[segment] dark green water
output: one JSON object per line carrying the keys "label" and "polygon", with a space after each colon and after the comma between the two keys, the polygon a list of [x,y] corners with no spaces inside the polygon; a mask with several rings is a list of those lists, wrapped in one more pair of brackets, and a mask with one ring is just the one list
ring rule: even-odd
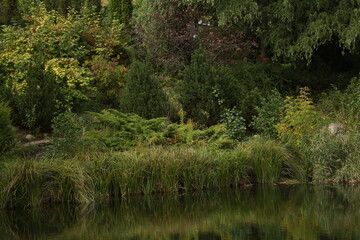
{"label": "dark green water", "polygon": [[109,205],[97,205],[74,207],[51,207],[38,209],[17,211],[0,211],[0,239],[118,239],[141,240],[159,239],[164,240],[195,240],[270,239],[360,239],[360,187],[348,186],[321,186],[293,185],[291,186],[271,186],[253,187],[236,191],[228,191],[200,193],[182,196],[133,197],[127,200]]}

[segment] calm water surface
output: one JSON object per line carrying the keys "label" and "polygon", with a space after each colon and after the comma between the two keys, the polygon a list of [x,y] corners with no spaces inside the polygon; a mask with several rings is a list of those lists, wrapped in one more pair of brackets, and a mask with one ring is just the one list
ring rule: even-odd
{"label": "calm water surface", "polygon": [[155,239],[168,240],[194,240],[273,239],[360,239],[360,187],[348,186],[323,186],[294,185],[290,186],[256,186],[236,191],[217,191],[176,196],[135,197],[108,205],[95,205],[75,207],[52,207],[37,209],[17,211],[0,211],[0,239],[6,240],[11,239],[104,239],[145,240]]}

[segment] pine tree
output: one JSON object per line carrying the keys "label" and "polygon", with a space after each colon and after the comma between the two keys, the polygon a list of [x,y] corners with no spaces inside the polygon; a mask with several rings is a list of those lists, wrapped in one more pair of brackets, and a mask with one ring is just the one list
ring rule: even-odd
{"label": "pine tree", "polygon": [[127,77],[127,81],[124,92],[124,96],[121,104],[123,111],[131,113],[135,113],[144,118],[152,118],[164,116],[169,112],[169,105],[168,100],[166,96],[161,87],[152,74],[152,70],[151,66],[147,63],[139,62],[135,62],[130,66],[130,70]]}

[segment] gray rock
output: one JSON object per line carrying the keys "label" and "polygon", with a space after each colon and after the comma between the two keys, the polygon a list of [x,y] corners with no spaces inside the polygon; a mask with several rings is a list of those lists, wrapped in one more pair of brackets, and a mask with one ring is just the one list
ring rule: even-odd
{"label": "gray rock", "polygon": [[26,140],[31,141],[35,139],[36,138],[32,135],[31,134],[27,134],[25,137]]}
{"label": "gray rock", "polygon": [[329,123],[328,129],[330,134],[334,135],[338,135],[342,129],[337,123],[331,123],[330,125]]}

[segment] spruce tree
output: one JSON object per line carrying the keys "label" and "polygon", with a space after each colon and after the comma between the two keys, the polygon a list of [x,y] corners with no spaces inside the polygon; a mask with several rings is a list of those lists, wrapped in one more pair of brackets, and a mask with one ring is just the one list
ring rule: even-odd
{"label": "spruce tree", "polygon": [[161,87],[152,74],[153,72],[152,67],[147,63],[139,62],[135,62],[130,66],[130,70],[127,76],[127,82],[125,87],[123,100],[121,102],[121,106],[123,111],[131,113],[135,113],[144,118],[148,119],[152,118],[165,116],[169,111],[169,105],[168,100],[166,96]]}
{"label": "spruce tree", "polygon": [[110,0],[108,5],[109,13],[111,19],[117,19],[121,23],[128,25],[132,16],[133,7],[132,4],[131,0]]}

